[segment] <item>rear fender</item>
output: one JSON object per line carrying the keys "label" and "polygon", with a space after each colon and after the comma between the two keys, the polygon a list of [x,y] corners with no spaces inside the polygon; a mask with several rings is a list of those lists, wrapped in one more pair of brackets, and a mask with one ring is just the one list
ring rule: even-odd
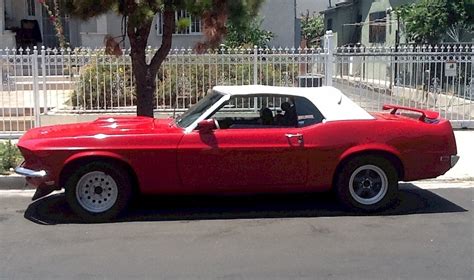
{"label": "rear fender", "polygon": [[404,164],[401,157],[399,152],[394,148],[388,145],[384,144],[372,143],[374,144],[366,144],[353,147],[346,150],[339,158],[339,164],[334,175],[336,175],[338,169],[342,167],[343,163],[348,159],[354,156],[370,154],[383,154],[387,155],[389,160],[393,161],[394,166],[397,170],[400,180],[404,180],[403,179],[405,175]]}
{"label": "rear fender", "polygon": [[386,144],[374,143],[370,144],[365,144],[352,147],[343,152],[339,158],[340,162],[346,159],[352,155],[361,153],[366,152],[382,152],[389,153],[395,156],[400,159],[400,153],[393,147]]}

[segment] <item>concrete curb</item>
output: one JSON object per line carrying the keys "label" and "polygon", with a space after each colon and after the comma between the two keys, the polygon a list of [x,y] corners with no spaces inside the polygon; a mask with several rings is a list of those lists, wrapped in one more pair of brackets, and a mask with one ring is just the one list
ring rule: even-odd
{"label": "concrete curb", "polygon": [[19,175],[10,175],[6,176],[0,176],[0,190],[15,190],[34,189],[31,187],[27,186],[26,181],[24,177]]}

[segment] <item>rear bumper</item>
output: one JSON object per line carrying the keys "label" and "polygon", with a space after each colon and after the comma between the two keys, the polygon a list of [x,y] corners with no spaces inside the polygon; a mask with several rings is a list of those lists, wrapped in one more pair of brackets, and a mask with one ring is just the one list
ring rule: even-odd
{"label": "rear bumper", "polygon": [[449,155],[437,153],[432,154],[416,154],[409,160],[404,161],[404,181],[412,181],[424,179],[428,179],[435,178],[444,174],[456,165],[460,157],[457,155]]}
{"label": "rear bumper", "polygon": [[458,161],[460,157],[461,156],[456,155],[453,155],[449,156],[441,156],[440,158],[440,162],[449,162],[450,164],[450,168],[454,167]]}
{"label": "rear bumper", "polygon": [[451,155],[450,161],[451,165],[451,167],[454,167],[456,165],[460,158],[460,156],[456,155]]}

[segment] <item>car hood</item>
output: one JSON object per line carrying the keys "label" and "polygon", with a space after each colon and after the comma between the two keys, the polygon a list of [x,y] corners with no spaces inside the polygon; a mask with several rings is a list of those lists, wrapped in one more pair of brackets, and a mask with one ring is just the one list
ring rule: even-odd
{"label": "car hood", "polygon": [[31,129],[20,140],[55,138],[85,137],[89,136],[100,137],[100,135],[113,135],[136,134],[159,133],[164,133],[171,130],[178,130],[173,124],[173,119],[156,119],[148,117],[123,116],[115,117],[101,117],[94,121],[85,123],[80,123],[48,126]]}

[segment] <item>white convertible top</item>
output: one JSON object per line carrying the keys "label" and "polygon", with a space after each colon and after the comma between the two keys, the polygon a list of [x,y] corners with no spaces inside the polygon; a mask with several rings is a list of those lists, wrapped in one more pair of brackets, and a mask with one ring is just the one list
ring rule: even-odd
{"label": "white convertible top", "polygon": [[212,89],[223,94],[234,95],[244,95],[266,94],[292,96],[299,96],[304,97],[311,101],[318,108],[325,118],[326,121],[349,120],[374,119],[375,118],[358,105],[351,100],[339,90],[333,87],[315,87],[311,88],[291,87],[280,87],[257,85],[245,85],[241,86],[216,86]]}

